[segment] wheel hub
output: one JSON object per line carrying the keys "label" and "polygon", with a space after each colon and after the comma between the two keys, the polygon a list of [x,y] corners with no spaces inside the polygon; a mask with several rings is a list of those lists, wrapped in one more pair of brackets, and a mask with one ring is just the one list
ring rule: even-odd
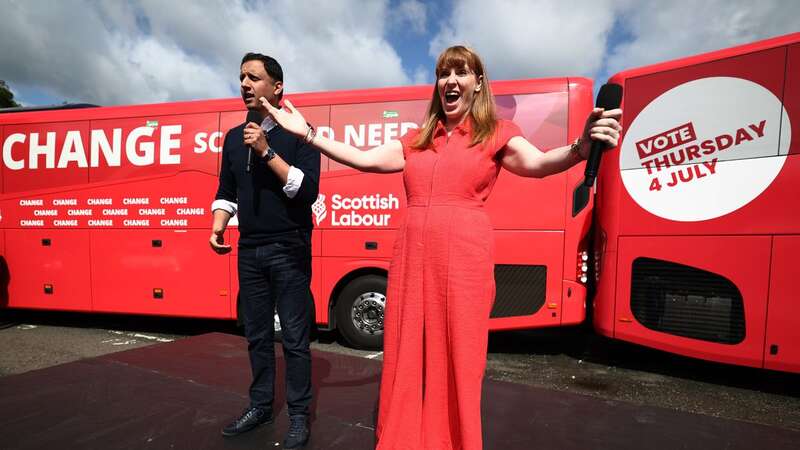
{"label": "wheel hub", "polygon": [[354,301],[351,312],[351,319],[356,329],[365,334],[376,335],[383,335],[384,323],[385,296],[378,292],[367,292],[362,294]]}

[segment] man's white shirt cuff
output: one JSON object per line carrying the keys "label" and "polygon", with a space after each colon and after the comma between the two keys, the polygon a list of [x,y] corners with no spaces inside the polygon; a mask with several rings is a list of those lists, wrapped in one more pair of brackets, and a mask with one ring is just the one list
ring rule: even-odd
{"label": "man's white shirt cuff", "polygon": [[287,182],[283,189],[284,193],[290,198],[294,198],[299,190],[304,177],[304,173],[299,169],[291,165],[287,177]]}
{"label": "man's white shirt cuff", "polygon": [[232,216],[236,215],[238,208],[237,203],[222,199],[218,199],[213,201],[211,208],[212,212],[218,209],[223,210],[227,212]]}

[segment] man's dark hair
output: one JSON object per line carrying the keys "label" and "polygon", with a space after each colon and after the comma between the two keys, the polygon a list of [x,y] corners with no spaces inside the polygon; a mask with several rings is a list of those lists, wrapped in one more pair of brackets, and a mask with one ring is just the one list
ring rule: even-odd
{"label": "man's dark hair", "polygon": [[[277,60],[269,56],[259,53],[249,52],[242,59],[240,66],[246,62],[256,60],[261,61],[267,73],[273,80],[283,82],[283,71],[281,66],[277,61]],[[279,99],[282,98],[283,91],[279,94]]]}

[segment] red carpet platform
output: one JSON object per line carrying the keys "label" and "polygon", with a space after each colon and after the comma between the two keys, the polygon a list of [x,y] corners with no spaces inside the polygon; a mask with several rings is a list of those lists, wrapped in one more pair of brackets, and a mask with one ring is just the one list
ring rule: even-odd
{"label": "red carpet platform", "polygon": [[[263,426],[247,434],[223,439],[219,430],[244,408],[249,380],[246,345],[242,337],[221,334],[210,334],[75,362],[0,379],[0,449],[266,449],[279,448],[287,425],[282,383],[283,361],[278,350],[278,371],[276,424]],[[508,383],[485,381],[483,411],[485,449],[557,449],[564,450],[591,449],[640,450],[681,449],[800,449],[800,432],[536,388]],[[315,352],[313,365],[315,398],[311,440],[307,449],[346,450],[372,450],[380,367],[380,362],[324,352]]]}

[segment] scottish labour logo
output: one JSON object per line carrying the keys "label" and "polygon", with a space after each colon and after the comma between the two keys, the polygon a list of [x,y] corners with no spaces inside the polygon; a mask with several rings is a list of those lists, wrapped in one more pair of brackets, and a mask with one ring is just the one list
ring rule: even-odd
{"label": "scottish labour logo", "polygon": [[315,216],[316,225],[319,226],[324,219],[327,215],[327,209],[325,204],[325,200],[326,196],[320,193],[311,208],[312,211]]}

